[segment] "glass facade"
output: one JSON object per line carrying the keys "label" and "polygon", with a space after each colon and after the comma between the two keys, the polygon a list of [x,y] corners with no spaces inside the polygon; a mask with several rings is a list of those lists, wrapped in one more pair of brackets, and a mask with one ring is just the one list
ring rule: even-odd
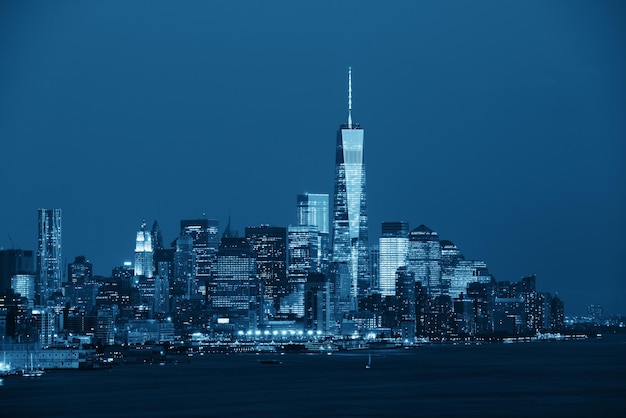
{"label": "glass facade", "polygon": [[492,277],[488,270],[485,262],[473,260],[459,260],[453,270],[453,274],[450,281],[449,293],[452,298],[458,298],[461,293],[467,294],[467,287],[469,283],[477,282],[478,283],[491,283]]}
{"label": "glass facade", "polygon": [[259,285],[261,284],[257,278],[257,266],[256,255],[247,239],[234,237],[224,237],[217,254],[217,268],[215,280],[215,291],[211,299],[212,306],[214,314],[229,319],[243,329],[251,327],[256,327],[258,319],[259,299]]}
{"label": "glass facade", "polygon": [[39,281],[39,290],[42,301],[46,300],[56,291],[61,291],[62,275],[62,263],[61,240],[62,233],[61,222],[61,209],[39,209],[38,216],[38,240],[37,269]]}
{"label": "glass facade", "polygon": [[366,196],[366,174],[364,158],[364,132],[359,125],[352,123],[352,83],[351,68],[348,72],[348,123],[340,126],[337,136],[333,213],[332,262],[337,263],[346,263],[350,280],[350,296],[356,298],[359,293],[364,294],[371,286],[371,278],[369,271],[368,222]]}
{"label": "glass facade", "polygon": [[181,235],[187,235],[191,236],[193,243],[193,250],[196,255],[196,265],[195,274],[201,293],[206,294],[205,288],[207,281],[211,278],[212,268],[219,245],[218,230],[218,220],[200,219],[193,220],[180,220]]}
{"label": "glass facade", "polygon": [[411,231],[409,235],[408,262],[407,260],[408,270],[414,273],[415,280],[421,282],[427,289],[429,296],[438,296],[446,294],[448,289],[443,286],[441,281],[442,275],[442,255],[440,241],[437,233],[424,225],[421,225]]}
{"label": "glass facade", "polygon": [[405,222],[382,222],[382,234],[379,240],[379,289],[382,296],[396,296],[396,273],[399,267],[406,266],[409,241],[408,237],[409,225]]}
{"label": "glass facade", "polygon": [[[281,313],[296,313],[298,317],[304,316],[304,286],[310,273],[320,272],[320,268],[322,261],[321,240],[321,236],[316,226],[288,226],[288,261],[287,284],[287,292],[292,301],[290,305],[281,304]],[[290,312],[286,312],[284,307],[293,306],[293,308],[289,308]]]}
{"label": "glass facade", "polygon": [[363,130],[357,126],[349,129],[345,125],[339,130],[337,138],[336,168],[335,179],[332,256],[333,262],[347,262],[351,279],[351,295],[356,298],[359,288],[369,287],[368,221],[366,199],[366,180],[363,147]]}
{"label": "glass facade", "polygon": [[308,193],[303,194],[297,195],[297,224],[300,226],[316,226],[321,234],[329,234],[329,194],[312,194]]}
{"label": "glass facade", "polygon": [[280,308],[280,299],[287,295],[287,229],[284,227],[277,227],[265,225],[255,227],[245,227],[245,236],[249,241],[253,250],[256,254],[257,273],[262,286],[262,290],[264,317],[268,318],[274,315]]}

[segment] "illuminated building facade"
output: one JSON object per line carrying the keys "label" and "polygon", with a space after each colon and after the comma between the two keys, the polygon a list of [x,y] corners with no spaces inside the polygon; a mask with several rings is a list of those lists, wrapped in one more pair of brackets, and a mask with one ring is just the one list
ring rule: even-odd
{"label": "illuminated building facade", "polygon": [[11,249],[7,250],[0,250],[0,294],[3,294],[12,287],[12,277],[19,274],[31,274],[35,273],[34,254],[32,250]]}
{"label": "illuminated building facade", "polygon": [[324,274],[318,273],[310,273],[305,284],[304,300],[304,308],[305,328],[315,331],[320,331],[324,333],[328,332],[331,326],[331,321],[332,317],[331,312],[330,285],[329,279]]}
{"label": "illuminated building facade", "polygon": [[441,281],[441,272],[442,256],[440,243],[438,234],[429,228],[422,224],[409,233],[409,244],[407,262],[407,266],[409,271],[414,273],[415,280],[421,282],[427,289],[429,296],[437,296],[447,294],[448,289],[443,288]]}
{"label": "illuminated building facade", "polygon": [[358,125],[352,123],[351,69],[349,71],[348,123],[341,126],[337,134],[333,218],[332,261],[336,263],[347,263],[350,275],[351,285],[350,293],[355,299],[359,291],[364,292],[370,287],[368,236],[368,224],[366,194],[366,175],[364,157],[364,132]]}
{"label": "illuminated building facade", "polygon": [[317,227],[320,238],[320,269],[325,271],[327,269],[330,252],[330,224],[329,219],[330,215],[329,204],[329,194],[316,194],[306,193],[297,196],[297,226],[313,226]]}
{"label": "illuminated building facade", "polygon": [[192,237],[193,245],[193,250],[196,255],[195,260],[196,266],[195,273],[196,281],[198,284],[200,293],[206,294],[206,286],[211,277],[219,244],[218,231],[219,224],[218,220],[200,219],[192,220],[181,220],[180,225],[181,235],[188,235]]}
{"label": "illuminated building facade", "polygon": [[39,293],[41,302],[46,301],[55,292],[61,290],[62,282],[62,253],[61,240],[62,236],[61,209],[39,209],[38,214],[38,241],[37,264],[38,281]]}
{"label": "illuminated building facade", "polygon": [[217,255],[217,268],[214,286],[214,292],[211,296],[212,313],[223,321],[227,320],[230,324],[235,324],[241,329],[248,329],[256,327],[258,323],[260,312],[259,296],[260,292],[259,287],[261,283],[257,277],[257,269],[256,255],[247,239],[239,237],[223,237]]}
{"label": "illuminated building facade", "polygon": [[141,228],[137,233],[136,240],[134,274],[136,276],[144,276],[147,278],[153,278],[153,255],[152,236],[151,231],[147,230],[146,224],[145,220],[142,220]]}
{"label": "illuminated building facade", "polygon": [[468,284],[476,282],[479,283],[490,283],[492,280],[492,276],[489,272],[485,262],[476,260],[459,260],[456,264],[452,271],[453,273],[450,282],[449,293],[452,298],[457,298],[461,296],[461,293],[467,294],[467,288]]}
{"label": "illuminated building facade", "polygon": [[300,226],[316,226],[321,234],[329,234],[329,194],[315,194],[307,193],[303,194],[297,195],[297,224]]}
{"label": "illuminated building facade", "polygon": [[408,238],[409,226],[407,222],[382,222],[382,233],[379,239],[379,287],[380,293],[384,296],[396,296],[396,273],[399,267],[406,266],[409,240]]}
{"label": "illuminated building facade", "polygon": [[91,263],[87,260],[85,256],[77,256],[73,263],[68,264],[67,276],[68,278],[68,284],[84,284],[87,280],[87,282],[91,281],[93,268]]}
{"label": "illuminated building facade", "polygon": [[180,234],[176,241],[176,250],[174,256],[174,278],[173,283],[175,292],[173,296],[183,296],[188,300],[198,293],[198,284],[196,280],[196,254],[193,248],[193,239],[190,235],[184,234]]}
{"label": "illuminated building facade", "polygon": [[292,296],[284,302],[281,300],[280,312],[296,314],[300,318],[304,315],[304,286],[307,281],[307,276],[311,273],[319,273],[322,261],[321,240],[319,231],[316,226],[288,226],[288,261],[287,284],[287,294]]}
{"label": "illuminated building facade", "polygon": [[19,294],[23,297],[27,298],[29,307],[33,307],[35,296],[35,275],[31,274],[16,274],[11,277],[11,287],[15,293]]}
{"label": "illuminated building facade", "polygon": [[284,227],[279,227],[264,225],[254,227],[245,227],[245,236],[249,241],[252,248],[256,255],[256,271],[262,287],[264,318],[273,317],[280,308],[280,299],[284,297],[288,294],[287,282],[287,229]]}

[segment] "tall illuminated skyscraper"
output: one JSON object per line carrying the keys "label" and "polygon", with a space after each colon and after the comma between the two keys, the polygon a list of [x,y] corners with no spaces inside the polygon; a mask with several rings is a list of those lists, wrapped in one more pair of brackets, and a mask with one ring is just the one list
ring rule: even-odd
{"label": "tall illuminated skyscraper", "polygon": [[349,69],[348,104],[348,123],[340,126],[337,135],[333,218],[332,261],[347,264],[350,280],[350,292],[353,297],[370,287],[368,240],[368,223],[366,197],[366,175],[364,159],[364,132],[359,125],[352,123],[352,102],[351,69]]}
{"label": "tall illuminated skyscraper", "polygon": [[219,245],[218,230],[218,220],[201,219],[185,220],[180,220],[181,235],[188,235],[192,237],[193,243],[193,250],[196,254],[195,263],[195,280],[198,285],[198,290],[201,294],[206,295],[210,280],[215,268],[215,259]]}
{"label": "tall illuminated skyscraper", "polygon": [[318,267],[318,271],[326,272],[328,267],[330,252],[330,227],[329,194],[316,194],[306,193],[297,195],[297,226],[313,226],[317,228],[320,244],[319,248],[320,256]]}
{"label": "tall illuminated skyscraper", "polygon": [[134,276],[144,276],[147,278],[153,278],[153,257],[152,234],[147,228],[145,220],[142,220],[141,228],[137,233],[136,239]]}
{"label": "tall illuminated skyscraper", "polygon": [[46,300],[56,291],[60,291],[62,280],[61,225],[61,209],[39,209],[38,216],[38,245],[37,262],[38,284],[40,299],[42,303]]}
{"label": "tall illuminated skyscraper", "polygon": [[284,227],[278,227],[266,225],[252,227],[245,227],[245,236],[256,255],[256,271],[260,282],[263,300],[263,308],[264,319],[273,317],[279,309],[281,298],[287,295],[288,290],[287,283],[287,229]]}
{"label": "tall illuminated skyscraper", "polygon": [[316,226],[321,234],[329,234],[329,194],[318,194],[306,193],[304,194],[297,195],[297,224],[300,226]]}
{"label": "tall illuminated skyscraper", "polygon": [[379,240],[379,289],[382,296],[396,296],[396,273],[399,267],[406,266],[409,240],[408,238],[409,226],[407,222],[382,222],[382,234]]}
{"label": "tall illuminated skyscraper", "polygon": [[439,296],[448,294],[448,289],[442,286],[442,252],[439,237],[437,233],[426,226],[422,224],[409,233],[409,241],[407,267],[409,272],[413,272],[415,276],[415,280],[420,282],[427,288],[428,296]]}

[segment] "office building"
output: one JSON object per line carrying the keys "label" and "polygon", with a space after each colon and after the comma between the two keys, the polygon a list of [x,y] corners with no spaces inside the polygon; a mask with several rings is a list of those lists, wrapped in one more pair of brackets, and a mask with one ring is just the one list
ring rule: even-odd
{"label": "office building", "polygon": [[60,292],[62,288],[62,251],[61,242],[62,234],[61,209],[39,209],[38,214],[38,244],[37,261],[38,289],[41,303],[46,301],[52,296],[54,292]]}
{"label": "office building", "polygon": [[263,289],[263,302],[264,318],[268,318],[273,317],[280,308],[280,299],[284,297],[288,294],[287,280],[287,229],[284,227],[279,227],[264,225],[254,227],[245,227],[245,237],[250,243],[252,250],[256,255],[256,270],[258,277]]}
{"label": "office building", "polygon": [[490,283],[493,279],[491,274],[489,272],[485,262],[477,260],[459,260],[456,265],[452,270],[452,275],[450,279],[449,295],[453,298],[457,298],[461,296],[462,293],[467,293],[467,285],[474,282],[481,283]]}
{"label": "office building", "polygon": [[384,296],[396,296],[396,273],[399,267],[406,266],[409,240],[408,238],[409,226],[407,222],[383,222],[381,235],[379,239],[379,291]]}
{"label": "office building", "polygon": [[7,250],[0,250],[0,294],[5,294],[11,287],[12,283],[11,281],[13,276],[20,274],[25,274],[29,275],[35,273],[34,254],[32,250],[11,249]]}
{"label": "office building", "polygon": [[317,226],[288,226],[288,260],[287,283],[286,293],[290,298],[282,297],[280,308],[280,313],[294,314],[299,317],[304,316],[304,286],[310,273],[317,273],[321,271],[322,258],[321,251],[321,238]]}
{"label": "office building", "polygon": [[415,280],[420,282],[426,287],[427,291],[430,296],[437,296],[447,294],[447,289],[442,286],[441,279],[441,274],[442,254],[438,234],[423,224],[409,232],[409,244],[407,260],[407,264],[408,270],[414,273]]}
{"label": "office building", "polygon": [[297,196],[297,226],[313,226],[317,227],[320,239],[320,271],[327,271],[331,249],[330,246],[330,225],[329,218],[330,214],[329,205],[329,194],[316,194],[306,193]]}
{"label": "office building", "polygon": [[305,311],[304,316],[306,329],[326,333],[328,332],[331,326],[332,315],[331,314],[330,283],[328,279],[323,273],[310,273],[307,278],[304,288],[304,305]]}
{"label": "office building", "polygon": [[27,298],[29,307],[33,307],[35,299],[35,283],[36,279],[34,274],[16,274],[11,277],[11,287],[15,293]]}
{"label": "office building", "polygon": [[256,255],[247,239],[239,237],[223,237],[217,255],[216,277],[214,283],[215,289],[210,299],[213,316],[217,317],[217,322],[230,324],[241,330],[246,330],[256,328],[260,314],[260,296],[261,292],[259,288],[262,284],[257,276],[257,268]]}
{"label": "office building", "polygon": [[142,220],[141,228],[137,233],[136,240],[134,274],[136,276],[144,276],[147,278],[153,278],[153,257],[152,234],[147,229],[145,220]]}
{"label": "office building", "polygon": [[192,237],[193,245],[193,249],[196,255],[195,260],[196,265],[195,272],[195,277],[198,284],[198,289],[201,294],[206,295],[207,286],[211,279],[213,268],[214,270],[215,259],[219,245],[219,239],[218,234],[219,222],[216,220],[202,219],[180,220],[181,235],[188,235]]}
{"label": "office building", "polygon": [[359,292],[364,293],[371,285],[369,271],[368,224],[366,190],[366,174],[364,156],[364,132],[359,125],[352,123],[352,101],[351,68],[349,72],[348,103],[348,123],[340,126],[337,136],[334,193],[333,216],[332,261],[336,263],[347,263],[351,284],[350,293],[354,299]]}
{"label": "office building", "polygon": [[93,276],[93,268],[92,264],[87,260],[85,256],[77,256],[73,263],[68,264],[67,276],[68,278],[68,284],[75,285],[81,285],[86,282],[90,282]]}

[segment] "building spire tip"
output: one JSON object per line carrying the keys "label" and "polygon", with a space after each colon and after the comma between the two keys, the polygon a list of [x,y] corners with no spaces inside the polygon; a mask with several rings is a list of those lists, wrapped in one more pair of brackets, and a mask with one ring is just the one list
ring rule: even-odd
{"label": "building spire tip", "polygon": [[352,108],[352,84],[351,67],[349,67],[348,72],[348,124],[348,128],[351,129],[352,127],[352,114],[351,116]]}

